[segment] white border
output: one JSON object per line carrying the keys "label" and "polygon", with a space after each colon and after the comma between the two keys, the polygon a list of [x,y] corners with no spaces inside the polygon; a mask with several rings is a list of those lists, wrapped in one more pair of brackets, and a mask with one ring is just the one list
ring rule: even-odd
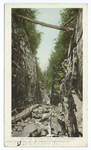
{"label": "white border", "polygon": [[[10,126],[8,126],[10,122],[11,119],[9,113],[11,112],[10,109],[10,105],[7,104],[10,104],[10,98],[11,94],[10,96],[11,91],[10,84],[11,86],[10,79],[11,69],[7,67],[11,65],[11,54],[6,51],[7,50],[11,48],[10,33],[11,33],[10,24],[11,17],[10,16],[10,10],[9,8],[13,7],[9,4],[5,7],[9,6],[8,7],[7,13],[6,11],[6,13],[8,17],[8,20],[5,20],[7,23],[6,22],[7,28],[5,28],[5,57],[5,59],[6,57],[5,62],[6,65],[5,72],[7,72],[6,76],[5,77],[5,90],[7,93],[5,94],[7,99],[6,101],[5,99],[5,104],[6,108],[4,113],[8,115],[5,115],[5,119],[7,120],[5,124],[5,127],[6,139],[11,140],[12,140],[12,139],[9,134],[7,134],[10,132]],[[64,142],[63,143],[64,139],[60,139],[62,140],[61,145],[59,145],[60,146],[75,146],[73,145],[78,146],[76,145],[81,146],[86,146],[87,142],[87,137],[86,133],[88,132],[84,132],[85,137],[78,141],[76,137],[75,140],[71,140],[74,138],[70,138],[71,142],[72,143],[68,142],[69,143]],[[87,17],[86,18],[85,15],[88,16],[86,15],[88,14],[84,14],[84,33],[85,33],[84,36],[85,43],[84,46],[84,50],[87,49],[87,44],[88,46],[87,41],[88,43],[87,38],[87,29],[86,31],[87,27],[87,22],[88,24]],[[86,59],[86,61],[84,58],[85,67],[84,65],[85,69],[84,71],[85,75],[85,79],[88,79],[87,78],[87,73],[88,75],[86,68],[87,70],[87,53],[84,53],[84,55]],[[84,13],[87,13],[87,10],[84,9],[87,9],[85,4],[83,6],[83,4],[74,4],[74,8],[79,6],[80,5],[80,7],[83,7],[84,11]],[[69,8],[67,7],[73,7],[73,4],[65,4],[65,6],[66,7],[63,6],[64,4],[62,4],[61,7],[62,7],[66,8],[65,7]],[[13,4],[14,7],[19,6],[17,7],[22,7],[22,4]],[[87,101],[85,101],[84,105],[84,109],[86,107],[87,109]],[[84,115],[85,119],[87,118],[87,114],[84,110]],[[87,88],[87,82],[84,82],[85,88],[86,90]],[[87,123],[88,122],[84,121],[85,128],[87,128]],[[24,7],[29,7],[29,4],[24,4]],[[51,6],[50,6],[46,4],[46,8],[47,7],[51,8]],[[22,138],[22,140],[26,140],[27,139],[28,141],[28,138]],[[41,6],[41,7],[45,7],[43,3]],[[85,96],[85,98],[87,98],[87,94],[83,96]],[[56,7],[59,7],[59,5],[56,4]],[[19,138],[14,139],[13,137],[14,141],[15,140],[19,139],[20,140]],[[5,143],[5,145],[9,146],[10,146],[10,144],[8,145]],[[52,6],[53,7],[55,7],[53,3]],[[34,7],[34,4],[31,5]],[[53,146],[58,146],[58,145],[54,144],[56,145]],[[34,139],[35,141],[35,138],[31,138]],[[44,138],[45,140],[47,139],[45,138]],[[59,140],[58,138],[57,142]],[[48,142],[48,137],[47,140]],[[48,145],[51,146],[53,145]],[[8,58],[7,56],[8,54]],[[8,81],[7,79],[8,77]],[[86,81],[88,80],[84,80]],[[39,146],[38,144],[37,146]],[[36,7],[37,9],[37,6]],[[7,132],[8,130],[8,133]],[[37,138],[36,139],[37,141]],[[39,141],[39,138],[38,139]],[[68,141],[68,138],[67,139]],[[12,146],[12,143],[11,144]]]}

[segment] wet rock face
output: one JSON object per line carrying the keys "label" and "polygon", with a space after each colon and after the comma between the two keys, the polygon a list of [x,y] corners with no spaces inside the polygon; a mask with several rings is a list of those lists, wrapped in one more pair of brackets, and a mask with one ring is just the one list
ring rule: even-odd
{"label": "wet rock face", "polygon": [[[65,121],[66,127],[68,131],[69,136],[73,137],[76,136],[78,137],[80,133],[82,136],[82,103],[83,99],[82,88],[83,70],[83,34],[83,13],[81,8],[78,13],[76,26],[75,29],[75,30],[71,38],[71,39],[68,51],[68,57],[66,61],[66,67],[63,66],[63,69],[65,69],[65,77],[61,85],[60,86],[60,97],[62,105],[63,110],[65,114]],[[64,66],[64,61],[63,64]]]}
{"label": "wet rock face", "polygon": [[[32,51],[30,47],[30,45],[28,41],[28,38],[24,29],[18,27],[14,18],[12,18],[12,86],[12,100],[13,98],[12,109],[14,109],[16,107],[20,107],[22,105],[27,105],[37,100],[38,101],[42,101],[41,97],[42,93],[40,90],[40,89],[37,72],[36,67],[35,55]],[[17,98],[17,102],[16,100]],[[25,87],[27,88],[24,88]]]}
{"label": "wet rock face", "polygon": [[64,88],[65,86],[64,92],[66,97],[68,95],[68,91],[72,89],[73,88],[74,88],[77,94],[82,101],[82,84],[83,68],[83,63],[82,65],[83,59],[83,26],[82,28],[83,22],[82,22],[83,20],[82,19],[83,15],[82,10],[79,10],[79,12],[77,18],[77,22],[74,33],[73,34],[71,38],[71,39],[68,52],[68,61],[67,70],[64,81]]}

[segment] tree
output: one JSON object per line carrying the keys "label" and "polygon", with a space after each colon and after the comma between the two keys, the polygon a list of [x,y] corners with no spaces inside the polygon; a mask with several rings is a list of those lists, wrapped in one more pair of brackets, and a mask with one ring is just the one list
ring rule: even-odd
{"label": "tree", "polygon": [[[60,88],[59,89],[60,85],[60,79],[61,81],[64,77],[65,73],[62,67],[62,63],[67,57],[67,53],[69,45],[70,40],[71,38],[72,32],[60,31],[57,39],[55,39],[55,42],[54,51],[51,53],[49,61],[49,65],[46,72],[45,73],[45,87],[50,90],[50,82],[48,82],[53,80],[51,80],[53,76],[52,71],[52,67],[55,66],[55,70],[54,72],[55,76],[54,85],[54,93],[58,93]],[[71,8],[67,8],[65,9],[61,11],[60,10],[61,22],[60,26],[65,26],[71,28],[75,28],[76,20],[76,18],[75,18],[78,12],[78,9]],[[71,21],[71,22],[69,21],[70,19]]]}
{"label": "tree", "polygon": [[21,18],[31,22],[34,23],[38,24],[43,26],[52,28],[65,31],[69,31],[73,32],[74,30],[74,28],[72,28],[61,26],[63,27],[59,26],[53,25],[42,22],[35,20],[29,18],[18,14],[16,14],[17,16]]}
{"label": "tree", "polygon": [[[22,105],[26,105],[26,100],[28,100],[28,92],[30,87],[29,83],[31,79],[30,80],[29,69],[27,64],[27,60],[26,57],[28,58],[31,53],[31,51],[35,54],[37,53],[37,49],[41,41],[41,33],[39,33],[36,29],[36,25],[32,23],[28,23],[28,22],[16,16],[16,12],[17,13],[21,15],[24,15],[31,18],[36,19],[36,17],[37,11],[33,9],[14,9],[13,7],[12,12],[12,109],[16,108],[14,107],[19,107]],[[23,42],[24,40],[23,50],[21,47],[21,42]],[[28,55],[26,52],[28,48],[29,52]]]}
{"label": "tree", "polygon": [[12,17],[14,18],[18,28],[24,28],[25,31],[27,35],[30,46],[31,49],[33,53],[37,54],[37,50],[39,45],[41,41],[41,36],[42,32],[41,34],[40,32],[36,30],[36,24],[31,23],[26,20],[23,19],[19,17],[18,18],[16,14],[23,15],[26,17],[34,19],[36,19],[36,14],[37,16],[38,11],[34,9],[26,9],[22,8],[24,9],[18,8],[20,9],[16,8],[13,8],[12,11]]}

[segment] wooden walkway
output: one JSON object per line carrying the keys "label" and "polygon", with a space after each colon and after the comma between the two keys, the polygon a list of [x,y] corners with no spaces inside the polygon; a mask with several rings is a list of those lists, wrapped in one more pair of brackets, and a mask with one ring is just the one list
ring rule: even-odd
{"label": "wooden walkway", "polygon": [[33,109],[37,108],[40,104],[36,104],[34,105],[29,107],[25,109],[20,113],[17,112],[15,108],[15,110],[17,114],[16,115],[12,117],[12,123],[14,123],[19,120],[20,120],[24,121],[22,119],[31,113]]}

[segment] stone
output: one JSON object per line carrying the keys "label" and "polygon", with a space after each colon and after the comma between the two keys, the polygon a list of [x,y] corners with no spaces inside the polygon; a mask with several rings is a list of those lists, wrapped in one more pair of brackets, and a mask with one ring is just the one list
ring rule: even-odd
{"label": "stone", "polygon": [[11,133],[12,134],[15,132],[12,130]]}
{"label": "stone", "polygon": [[56,117],[57,115],[57,113],[56,112],[52,112],[52,116]]}
{"label": "stone", "polygon": [[68,121],[68,114],[69,113],[65,114],[65,122],[67,125]]}
{"label": "stone", "polygon": [[[62,117],[65,117],[65,119],[64,121],[68,131],[68,135],[69,137],[74,136],[79,136],[77,135],[79,132],[81,137],[83,127],[82,122],[83,120],[82,111],[83,113],[82,108],[83,101],[82,103],[83,97],[82,83],[83,71],[83,29],[82,24],[83,13],[81,9],[79,9],[78,12],[76,24],[75,31],[72,35],[71,38],[68,51],[68,59],[67,68],[65,74],[64,80],[62,83],[61,88],[62,86],[60,93],[61,91],[61,95],[64,99],[63,103],[64,109],[64,113],[66,114]],[[57,120],[61,123],[61,118]],[[63,61],[62,65],[64,63]]]}
{"label": "stone", "polygon": [[61,133],[59,133],[59,137],[68,137],[68,135],[65,135]]}
{"label": "stone", "polygon": [[50,118],[51,117],[51,113],[46,113],[42,115],[42,119],[40,119],[40,122],[42,122]]}
{"label": "stone", "polygon": [[42,118],[42,114],[38,114],[33,117],[37,119],[38,119]]}
{"label": "stone", "polygon": [[20,126],[19,125],[17,131],[21,132],[22,131],[22,127]]}
{"label": "stone", "polygon": [[43,109],[43,113],[49,113],[49,110],[44,107]]}
{"label": "stone", "polygon": [[62,120],[62,116],[57,116],[58,120]]}
{"label": "stone", "polygon": [[74,94],[76,93],[75,90],[72,90],[71,93]]}
{"label": "stone", "polygon": [[58,135],[58,130],[57,129],[53,129],[51,132],[52,134],[57,135]]}
{"label": "stone", "polygon": [[19,126],[15,126],[14,128],[17,132],[18,127]]}
{"label": "stone", "polygon": [[60,114],[62,113],[62,107],[58,107],[58,106],[54,109],[53,113],[54,112],[59,115]]}
{"label": "stone", "polygon": [[33,119],[36,115],[33,111],[32,114]]}
{"label": "stone", "polygon": [[79,132],[81,132],[83,135],[83,120],[82,107],[83,103],[79,98],[77,94],[72,94],[73,98],[74,98],[74,102],[76,106],[77,111],[75,113],[76,117],[77,125]]}
{"label": "stone", "polygon": [[40,137],[41,136],[41,132],[37,132],[39,131],[37,130],[35,131],[28,136],[31,137]]}
{"label": "stone", "polygon": [[38,131],[38,133],[41,133],[41,129],[42,130],[39,125],[38,127],[37,125]]}
{"label": "stone", "polygon": [[[20,68],[23,68],[18,72],[17,77],[18,81],[20,81],[20,74],[21,76],[21,84],[24,85],[24,79],[25,81],[24,74],[23,72],[22,74],[22,70],[25,70],[25,63],[27,67],[26,71],[27,77],[28,80],[26,81],[28,82],[27,86],[29,86],[28,90],[27,91],[27,95],[26,93],[25,95],[25,91],[23,88],[23,92],[21,88],[19,89],[21,94],[21,99],[26,95],[26,102],[23,101],[23,104],[30,105],[34,103],[31,103],[38,98],[37,95],[37,91],[38,91],[38,94],[40,90],[39,87],[39,85],[37,85],[37,81],[38,77],[37,75],[36,64],[35,55],[30,48],[30,46],[27,35],[24,29],[25,28],[21,28],[18,26],[17,25],[16,21],[14,17],[12,17],[12,42],[13,48],[12,46],[12,51],[16,53],[16,54],[20,59],[22,63],[20,64],[22,65],[18,64],[18,63],[15,57],[14,58],[13,63],[14,61],[16,65],[14,68],[13,66],[12,74],[16,74],[15,73],[16,67],[17,65],[19,69]],[[14,101],[18,102],[16,100],[16,96],[14,96]],[[17,102],[17,107],[21,107],[19,106],[18,106],[21,102],[18,104]],[[14,81],[14,85],[16,85],[15,79]],[[15,75],[11,77],[14,78],[15,78],[15,76]],[[39,96],[39,98],[41,102],[41,98]],[[34,89],[38,89],[39,90],[36,90]],[[12,92],[14,92],[13,89]],[[14,53],[13,54],[14,56]]]}
{"label": "stone", "polygon": [[12,137],[19,137],[19,132],[15,131],[12,135]]}
{"label": "stone", "polygon": [[48,126],[48,122],[46,121],[45,121],[42,123],[46,126]]}
{"label": "stone", "polygon": [[68,103],[68,98],[66,97],[62,97],[64,98],[64,102],[67,103]]}
{"label": "stone", "polygon": [[46,105],[50,105],[50,98],[47,94],[46,97]]}
{"label": "stone", "polygon": [[17,122],[17,125],[20,125],[21,123],[22,122]]}
{"label": "stone", "polygon": [[39,107],[38,109],[38,113],[41,114],[43,113],[43,107]]}
{"label": "stone", "polygon": [[29,117],[23,122],[28,123],[30,121],[30,117]]}
{"label": "stone", "polygon": [[33,113],[38,113],[39,109],[37,108],[36,107],[33,111]]}
{"label": "stone", "polygon": [[48,113],[49,111],[44,105],[41,107],[39,107],[39,109],[38,113],[42,113],[40,114],[44,113]]}
{"label": "stone", "polygon": [[58,123],[58,118],[56,117],[52,117],[51,119],[51,123],[52,133],[57,135],[59,131],[60,133],[62,130],[62,128],[59,122]]}
{"label": "stone", "polygon": [[45,130],[42,130],[41,132],[41,136],[46,136],[47,134]]}
{"label": "stone", "polygon": [[16,136],[17,137],[29,137],[29,135],[35,131],[37,131],[37,126],[33,123],[30,124],[23,128],[22,132],[17,133],[17,135],[15,132],[14,137]]}

